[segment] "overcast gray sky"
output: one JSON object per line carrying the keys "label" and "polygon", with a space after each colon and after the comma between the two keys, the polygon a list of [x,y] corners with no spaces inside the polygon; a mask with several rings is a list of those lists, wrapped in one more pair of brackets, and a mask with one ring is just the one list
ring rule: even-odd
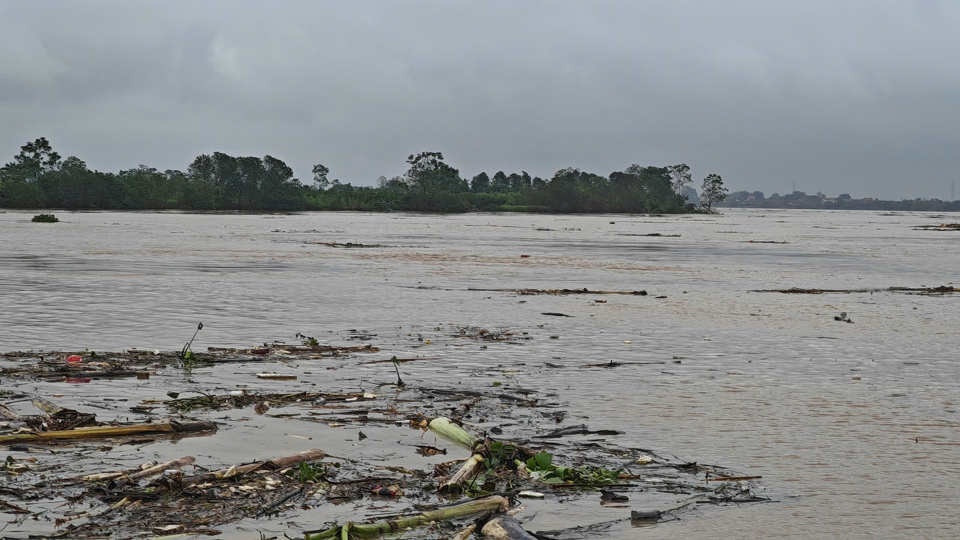
{"label": "overcast gray sky", "polygon": [[950,181],[960,181],[960,2],[953,0],[551,1],[420,1],[88,1],[0,2],[0,163],[10,161],[24,142],[44,135],[62,155],[77,155],[95,169],[113,171],[144,165],[185,170],[195,156],[219,150],[234,155],[274,155],[291,165],[300,179],[309,182],[313,163],[324,163],[344,182],[372,185],[380,175],[402,174],[408,153],[437,149],[467,178],[481,171],[526,171],[544,178],[569,165],[605,175],[635,163],[645,165],[690,164],[697,186],[707,173],[720,173],[731,190],[800,191],[888,198],[950,196]]}

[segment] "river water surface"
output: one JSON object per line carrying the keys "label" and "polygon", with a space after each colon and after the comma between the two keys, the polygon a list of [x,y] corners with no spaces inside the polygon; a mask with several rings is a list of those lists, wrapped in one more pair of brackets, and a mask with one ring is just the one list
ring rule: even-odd
{"label": "river water surface", "polygon": [[[442,360],[404,364],[404,380],[457,385],[468,369],[483,385],[506,375],[529,389],[555,393],[591,428],[624,430],[618,441],[758,476],[772,503],[701,509],[652,527],[615,526],[606,533],[612,538],[803,537],[954,537],[960,534],[960,336],[960,295],[930,296],[885,292],[811,295],[753,292],[764,288],[876,289],[958,284],[960,233],[919,230],[915,226],[955,222],[956,216],[915,213],[725,210],[722,215],[667,216],[457,215],[314,213],[295,215],[206,215],[171,213],[58,213],[61,224],[34,224],[27,213],[0,212],[0,350],[161,348],[179,350],[201,320],[205,324],[193,348],[252,345],[273,340],[293,340],[298,331],[321,339],[354,328],[379,336],[372,342],[386,350],[410,333],[429,337],[440,324],[526,331],[532,338],[521,346],[447,347],[430,352]],[[650,292],[647,296],[556,296],[523,296],[491,289],[580,288]],[[580,369],[583,365],[612,361],[633,363],[614,369]],[[338,249],[317,242],[378,244],[382,247]],[[383,374],[360,366],[350,376],[375,380]],[[542,516],[541,529],[558,528],[556,516]],[[854,323],[833,320],[843,310]]]}

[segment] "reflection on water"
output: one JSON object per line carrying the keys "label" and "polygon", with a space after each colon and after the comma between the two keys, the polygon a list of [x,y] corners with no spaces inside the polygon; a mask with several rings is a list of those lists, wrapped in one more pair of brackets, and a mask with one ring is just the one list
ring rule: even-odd
{"label": "reflection on water", "polygon": [[[443,360],[405,364],[404,379],[457,384],[464,369],[482,370],[479,385],[503,378],[568,400],[570,412],[594,427],[627,431],[619,441],[763,476],[766,488],[779,503],[702,511],[678,521],[633,530],[628,520],[610,530],[611,537],[638,538],[745,536],[943,537],[956,534],[960,470],[960,371],[956,359],[960,296],[930,297],[888,293],[797,295],[748,292],[757,289],[798,287],[844,289],[952,284],[960,265],[959,234],[914,230],[912,226],[941,223],[927,214],[836,213],[805,211],[728,211],[723,216],[608,216],[321,214],[262,216],[114,213],[65,213],[58,224],[33,224],[26,213],[0,213],[0,350],[74,348],[115,349],[133,346],[179,350],[201,320],[205,324],[195,346],[241,345],[356,328],[376,333],[379,347],[401,347],[407,332],[429,333],[446,323],[528,331],[533,339],[516,345],[446,347],[430,352]],[[584,297],[524,296],[467,289],[564,288],[649,291],[649,296]],[[381,248],[332,248],[307,241],[382,244]],[[616,369],[581,369],[582,365],[609,361],[634,362]],[[546,512],[529,517],[537,529],[555,528]],[[377,379],[375,366],[359,366],[355,376]],[[846,310],[854,325],[832,320]],[[546,312],[563,312],[570,318],[542,316]]]}

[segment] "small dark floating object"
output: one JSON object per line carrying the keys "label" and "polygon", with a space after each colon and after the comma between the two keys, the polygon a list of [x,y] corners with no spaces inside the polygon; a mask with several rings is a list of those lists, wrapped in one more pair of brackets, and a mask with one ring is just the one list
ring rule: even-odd
{"label": "small dark floating object", "polygon": [[542,315],[549,316],[566,317],[570,317],[572,316],[563,313],[555,312],[543,312]]}
{"label": "small dark floating object", "polygon": [[836,321],[851,323],[853,323],[853,321],[848,318],[846,312],[841,312],[840,316],[835,316],[834,319]]}
{"label": "small dark floating object", "polygon": [[366,244],[350,242],[343,243],[337,242],[329,242],[309,241],[305,244],[320,245],[336,248],[381,248],[385,246],[379,244]]}
{"label": "small dark floating object", "polygon": [[636,520],[658,520],[661,516],[661,511],[654,509],[642,509],[638,510],[631,510],[631,519]]}
{"label": "small dark floating object", "polygon": [[629,501],[628,496],[618,493],[611,491],[601,490],[601,500],[607,502],[625,502]]}

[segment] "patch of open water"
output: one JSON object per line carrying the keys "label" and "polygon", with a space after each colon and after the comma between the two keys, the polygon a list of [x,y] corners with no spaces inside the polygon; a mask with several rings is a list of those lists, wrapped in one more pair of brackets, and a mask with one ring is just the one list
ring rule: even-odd
{"label": "patch of open water", "polygon": [[[404,380],[455,386],[470,372],[470,384],[489,385],[498,380],[559,396],[590,428],[626,431],[617,441],[765,477],[762,484],[777,503],[699,510],[674,521],[635,531],[627,521],[606,531],[610,538],[749,536],[940,537],[957,535],[960,506],[960,370],[956,358],[960,295],[933,297],[890,293],[788,295],[750,291],[791,287],[845,289],[955,285],[960,264],[960,233],[913,230],[913,226],[955,221],[949,216],[909,213],[726,210],[718,216],[610,216],[326,214],[262,216],[126,213],[58,213],[60,224],[33,224],[28,213],[0,212],[0,350],[146,347],[178,350],[203,320],[195,348],[293,339],[297,331],[323,339],[350,328],[367,330],[386,355],[409,346],[408,333],[432,334],[439,325],[471,325],[531,332],[524,343],[425,347],[418,351],[442,360],[403,364]],[[215,455],[227,462],[251,458],[242,442],[277,425],[180,442],[171,454]],[[608,296],[602,304],[584,296],[519,296],[505,292],[468,289],[563,288],[649,291],[649,296]],[[382,365],[362,365],[337,380],[347,390],[390,380]],[[259,440],[258,451],[268,457],[302,449],[278,432]],[[142,398],[127,382],[112,381],[75,391],[78,401],[84,392]],[[533,530],[558,528],[558,516],[534,505],[525,517]],[[596,508],[573,506],[562,522],[596,521]],[[583,369],[583,365],[610,361],[666,363]],[[306,242],[381,244],[380,248],[335,248]],[[316,372],[300,384],[328,383],[330,376]],[[845,310],[854,324],[833,320]],[[626,236],[654,233],[679,236]],[[559,311],[571,317],[544,316]]]}

